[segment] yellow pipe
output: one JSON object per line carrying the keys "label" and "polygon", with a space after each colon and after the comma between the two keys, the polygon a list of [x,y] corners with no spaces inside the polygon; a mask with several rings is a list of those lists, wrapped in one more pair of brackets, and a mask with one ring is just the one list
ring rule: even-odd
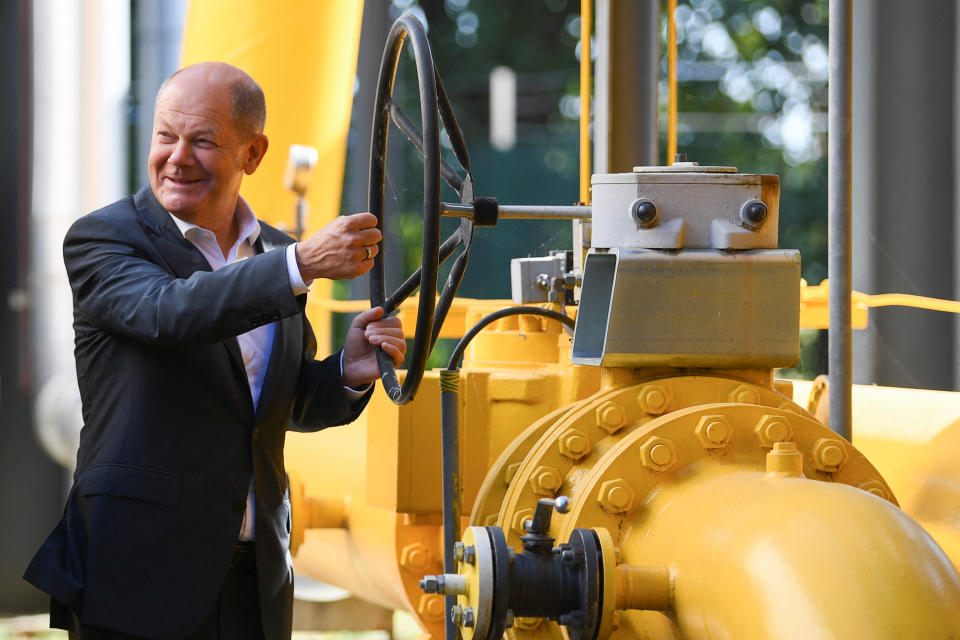
{"label": "yellow pipe", "polygon": [[673,163],[677,150],[678,102],[677,79],[677,36],[675,16],[677,5],[677,0],[667,0],[667,22],[668,26],[667,41],[668,65],[668,92],[669,90],[667,133],[667,155],[665,164],[669,166]]}
{"label": "yellow pipe", "polygon": [[591,171],[591,154],[589,130],[591,107],[591,49],[592,19],[592,0],[581,0],[581,49],[580,72],[580,103],[581,107],[579,125],[580,159],[579,194],[581,203],[590,205],[591,199],[590,189]]}
{"label": "yellow pipe", "polygon": [[[674,496],[634,545],[629,541],[622,546],[623,560],[633,565],[656,566],[672,563],[674,577],[674,620],[681,638],[836,638],[855,639],[952,637],[960,627],[960,580],[943,553],[921,527],[891,503],[847,485],[795,478],[770,477],[758,472],[741,472],[663,487]],[[646,612],[626,612],[631,627],[650,617]]]}

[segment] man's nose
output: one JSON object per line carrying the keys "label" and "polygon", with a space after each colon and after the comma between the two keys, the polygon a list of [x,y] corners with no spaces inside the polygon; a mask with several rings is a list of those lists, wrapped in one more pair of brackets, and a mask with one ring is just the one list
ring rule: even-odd
{"label": "man's nose", "polygon": [[175,145],[167,160],[171,165],[180,166],[189,165],[193,163],[193,154],[189,144],[185,141],[181,139]]}

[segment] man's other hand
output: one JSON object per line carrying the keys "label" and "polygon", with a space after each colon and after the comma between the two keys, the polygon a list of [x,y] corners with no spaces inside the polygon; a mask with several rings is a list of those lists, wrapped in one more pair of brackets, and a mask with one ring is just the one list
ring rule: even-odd
{"label": "man's other hand", "polygon": [[297,243],[295,249],[297,263],[305,283],[317,278],[325,278],[334,280],[354,278],[367,272],[372,268],[374,262],[373,258],[379,253],[379,242],[383,239],[380,230],[376,228],[377,218],[371,213],[365,212],[337,217],[306,240]]}
{"label": "man's other hand", "polygon": [[343,384],[357,390],[379,378],[379,372],[375,349],[379,345],[393,360],[396,368],[402,365],[406,348],[406,344],[399,317],[382,318],[384,310],[380,307],[374,307],[357,315],[352,322],[346,338],[343,351],[342,365]]}

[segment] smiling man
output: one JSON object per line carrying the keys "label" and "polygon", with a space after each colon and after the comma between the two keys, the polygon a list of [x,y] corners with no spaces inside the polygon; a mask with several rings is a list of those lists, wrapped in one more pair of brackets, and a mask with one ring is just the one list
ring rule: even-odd
{"label": "smiling man", "polygon": [[66,236],[63,252],[74,298],[75,349],[84,420],[74,482],[62,518],[26,570],[25,578],[52,596],[51,624],[85,640],[145,638],[290,638],[293,579],[289,553],[290,507],[282,454],[286,429],[312,431],[353,421],[364,408],[378,374],[375,351],[379,345],[400,366],[406,346],[399,321],[374,308],[359,314],[352,323],[341,352],[315,361],[316,340],[303,312],[309,283],[316,278],[351,278],[370,270],[382,236],[369,212],[341,217],[300,243],[258,220],[238,192],[244,175],[254,174],[268,148],[263,92],[242,70],[222,63],[202,63],[177,71],[158,92],[149,161],[150,187],[76,221]]}

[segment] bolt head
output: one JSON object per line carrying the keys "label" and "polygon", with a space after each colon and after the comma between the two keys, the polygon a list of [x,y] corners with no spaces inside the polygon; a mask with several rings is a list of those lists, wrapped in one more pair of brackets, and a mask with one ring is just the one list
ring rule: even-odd
{"label": "bolt head", "polygon": [[776,442],[781,442],[790,441],[793,436],[793,431],[788,417],[768,414],[762,416],[754,428],[754,431],[762,448],[772,448]]}
{"label": "bolt head", "polygon": [[617,478],[603,482],[598,490],[597,500],[602,509],[607,512],[613,514],[623,513],[629,511],[633,504],[635,497],[635,493],[633,489],[625,480]]}
{"label": "bolt head", "polygon": [[882,499],[889,501],[891,497],[889,492],[882,482],[875,480],[871,480],[862,483],[857,487],[863,490]]}
{"label": "bolt head", "polygon": [[729,442],[734,430],[727,417],[723,415],[718,414],[716,415],[707,415],[702,417],[695,429],[695,435],[702,446],[707,449],[718,449],[726,447]]}
{"label": "bolt head", "polygon": [[400,564],[406,570],[413,572],[422,572],[431,564],[432,555],[429,549],[423,544],[418,542],[407,545],[401,550]]}
{"label": "bolt head", "polygon": [[845,445],[841,440],[833,438],[820,438],[814,444],[812,455],[814,466],[817,470],[830,473],[837,472],[844,465],[847,460],[848,456]]}
{"label": "bolt head", "polygon": [[643,466],[651,470],[659,472],[665,471],[673,465],[677,459],[677,453],[674,445],[670,440],[660,437],[655,436],[647,439],[640,447],[641,462]]}
{"label": "bolt head", "polygon": [[558,470],[552,467],[546,466],[540,466],[532,472],[529,483],[532,491],[537,495],[554,497],[562,485],[563,481],[561,476]]}
{"label": "bolt head", "polygon": [[591,444],[586,433],[578,429],[572,428],[565,431],[558,439],[558,446],[560,454],[575,461],[581,459],[589,453],[591,449]]}
{"label": "bolt head", "polygon": [[729,401],[732,402],[748,404],[760,404],[760,395],[757,389],[751,385],[739,385],[729,394]]}
{"label": "bolt head", "polygon": [[531,508],[524,508],[515,512],[511,524],[513,529],[521,535],[525,535],[526,531],[524,527],[525,522],[532,519],[535,511]]}
{"label": "bolt head", "polygon": [[656,205],[649,200],[643,199],[637,199],[631,206],[631,214],[638,224],[643,228],[650,228],[657,225],[658,217],[658,211]]}
{"label": "bolt head", "polygon": [[620,404],[611,401],[608,401],[596,409],[596,417],[597,425],[610,433],[614,433],[623,427],[626,423],[626,411]]}
{"label": "bolt head", "polygon": [[417,607],[418,613],[424,618],[438,620],[442,618],[443,614],[444,604],[443,597],[435,594],[425,594],[420,597]]}
{"label": "bolt head", "polygon": [[753,230],[759,229],[765,221],[768,215],[768,208],[766,204],[759,200],[751,200],[743,204],[740,213],[742,225],[747,228]]}
{"label": "bolt head", "polygon": [[452,623],[459,626],[463,621],[463,609],[461,605],[456,604],[451,607],[450,614],[450,619]]}
{"label": "bolt head", "polygon": [[463,626],[468,627],[473,627],[475,623],[475,613],[473,607],[468,607],[464,609],[462,618]]}
{"label": "bolt head", "polygon": [[460,541],[456,541],[453,546],[453,555],[455,560],[459,561],[463,561],[464,556],[465,544]]}
{"label": "bolt head", "polygon": [[663,385],[655,384],[644,384],[637,393],[637,401],[639,406],[642,411],[650,415],[660,415],[666,412],[670,399],[668,391]]}

